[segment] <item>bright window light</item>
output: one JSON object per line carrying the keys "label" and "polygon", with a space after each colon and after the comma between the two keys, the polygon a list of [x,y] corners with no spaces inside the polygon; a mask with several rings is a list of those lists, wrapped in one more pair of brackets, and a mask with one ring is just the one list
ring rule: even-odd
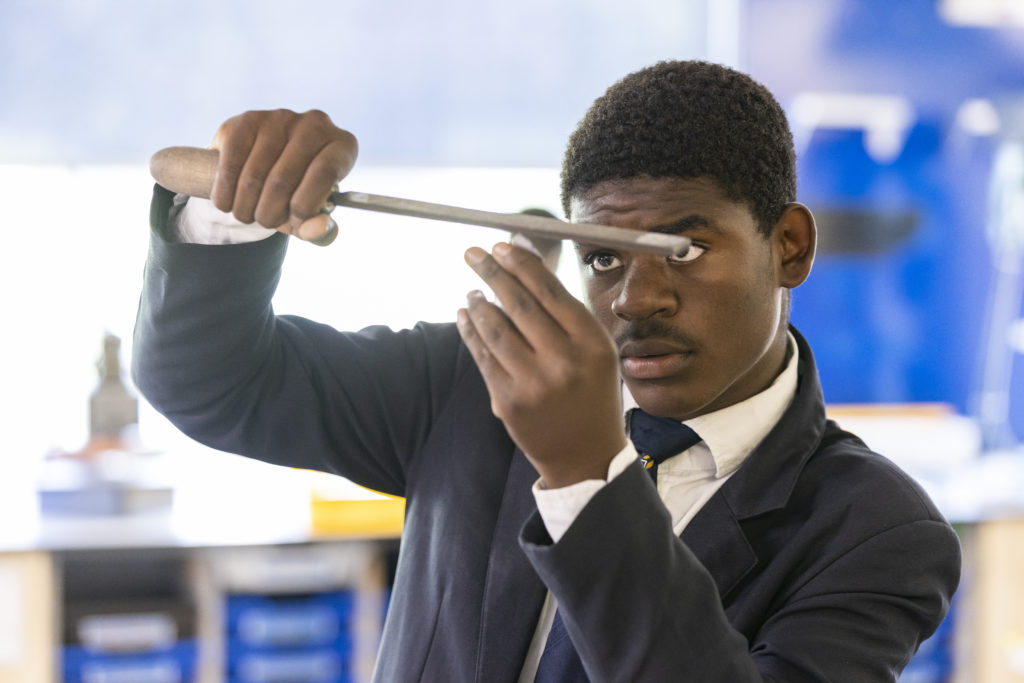
{"label": "bright window light", "polygon": [[1024,26],[1024,4],[1019,0],[942,0],[939,5],[940,16],[951,25],[1003,28],[1009,25]]}
{"label": "bright window light", "polygon": [[[0,395],[5,473],[1,486],[25,498],[34,491],[37,466],[47,451],[77,451],[87,440],[87,404],[98,378],[96,367],[105,331],[122,337],[122,365],[127,367],[131,351],[131,338],[148,241],[148,216],[152,182],[145,167],[82,167],[0,166],[0,185],[6,218],[5,263],[0,273],[8,321],[14,322],[0,338],[0,357],[5,358],[3,388]],[[324,248],[293,241],[274,303],[277,312],[303,315],[342,329],[358,329],[373,323],[405,328],[420,320],[451,321],[469,291],[484,285],[462,260],[468,246],[489,247],[509,236],[503,231],[346,209],[334,210],[341,232],[334,244]],[[513,213],[528,207],[543,207],[560,216],[557,168],[357,168],[342,188]],[[140,406],[140,438],[148,448],[184,453],[198,449],[143,402]],[[575,295],[581,295],[570,247],[563,250],[559,275]]]}

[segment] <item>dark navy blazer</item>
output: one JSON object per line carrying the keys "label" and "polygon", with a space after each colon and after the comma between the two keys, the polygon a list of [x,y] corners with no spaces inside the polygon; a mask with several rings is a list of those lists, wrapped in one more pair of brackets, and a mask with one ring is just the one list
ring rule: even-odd
{"label": "dark navy blazer", "polygon": [[245,245],[211,246],[167,243],[161,236],[170,197],[159,189],[154,200],[154,228],[135,334],[133,370],[136,383],[149,401],[188,435],[213,447],[278,464],[336,472],[370,488],[407,498],[406,517],[394,591],[376,673],[376,681],[515,682],[549,588],[557,598],[569,631],[593,681],[682,681],[735,683],[745,681],[894,681],[920,642],[939,625],[959,580],[960,551],[956,535],[919,487],[896,467],[828,420],[811,351],[799,334],[799,386],[794,400],[774,429],[677,538],[654,486],[638,465],[630,468],[597,493],[557,545],[548,537],[529,490],[537,474],[490,411],[485,385],[453,324],[423,324],[398,333],[379,326],[350,334],[301,318],[274,315],[270,305],[288,242],[284,235]]}

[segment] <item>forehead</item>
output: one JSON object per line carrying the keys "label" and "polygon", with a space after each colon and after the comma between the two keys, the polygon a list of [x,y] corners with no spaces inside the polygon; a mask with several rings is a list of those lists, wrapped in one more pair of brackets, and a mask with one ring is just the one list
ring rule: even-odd
{"label": "forehead", "polygon": [[747,203],[730,199],[714,181],[704,178],[693,179],[637,177],[600,183],[581,195],[572,198],[570,204],[572,221],[622,225],[638,229],[653,229],[693,216],[730,224],[743,223],[756,224]]}

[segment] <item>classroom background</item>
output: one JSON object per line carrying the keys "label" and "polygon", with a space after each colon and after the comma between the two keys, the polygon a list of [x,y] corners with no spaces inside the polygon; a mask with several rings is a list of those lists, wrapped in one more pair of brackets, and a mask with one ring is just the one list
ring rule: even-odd
{"label": "classroom background", "polygon": [[[1011,683],[1024,680],[1024,7],[1013,0],[516,0],[369,3],[352,0],[129,2],[125,0],[7,0],[0,5],[0,195],[5,236],[0,279],[6,322],[0,337],[0,453],[0,682],[363,681],[369,676],[401,532],[402,504],[328,475],[271,467],[205,448],[180,435],[136,394],[126,370],[147,242],[151,153],[171,145],[207,146],[220,122],[249,108],[321,109],[359,138],[361,157],[345,188],[504,212],[539,206],[561,216],[557,179],[564,142],[592,100],[629,71],[666,58],[695,58],[728,64],[751,74],[774,92],[790,117],[798,154],[799,197],[816,215],[820,243],[812,278],[794,293],[792,320],[813,345],[831,415],[919,479],[962,536],[965,576],[948,620],[905,670],[903,683]],[[478,280],[461,261],[464,248],[506,239],[499,231],[337,209],[340,236],[332,246],[292,245],[275,308],[344,328],[449,320]],[[578,294],[573,253],[565,249],[557,273]]]}

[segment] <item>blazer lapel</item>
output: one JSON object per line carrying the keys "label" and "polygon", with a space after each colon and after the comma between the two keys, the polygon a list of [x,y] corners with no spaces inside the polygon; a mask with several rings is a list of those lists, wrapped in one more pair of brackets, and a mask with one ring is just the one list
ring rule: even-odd
{"label": "blazer lapel", "polygon": [[722,599],[751,570],[756,566],[758,559],[738,521],[720,491],[712,496],[681,534],[681,539],[709,572],[715,581]]}
{"label": "blazer lapel", "polygon": [[757,565],[758,559],[739,522],[786,506],[801,471],[820,443],[825,425],[824,403],[811,350],[797,331],[790,327],[799,348],[799,376],[797,392],[783,416],[732,477],[710,499],[682,533],[681,538],[713,576],[722,599]]}
{"label": "blazer lapel", "polygon": [[498,515],[490,552],[482,606],[480,647],[476,680],[496,683],[516,681],[536,627],[546,590],[517,542],[521,529],[536,507],[531,488],[538,475],[520,450],[516,448],[509,471]]}

